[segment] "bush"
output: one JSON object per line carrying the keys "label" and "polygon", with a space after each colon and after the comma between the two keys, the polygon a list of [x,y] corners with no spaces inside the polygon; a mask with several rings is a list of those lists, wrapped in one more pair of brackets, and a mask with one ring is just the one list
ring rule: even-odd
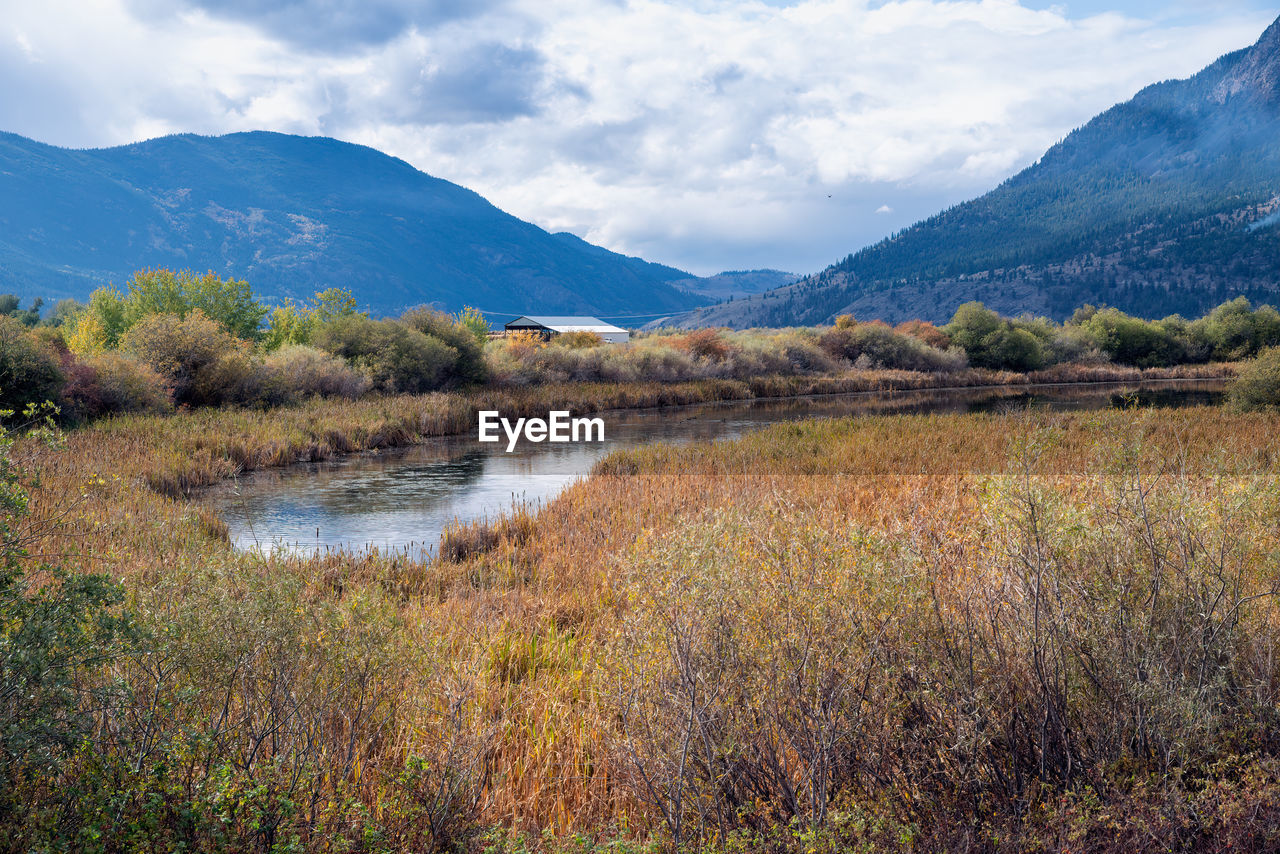
{"label": "bush", "polygon": [[833,356],[855,364],[859,367],[909,370],[926,372],[962,370],[966,365],[962,354],[938,350],[911,336],[898,333],[881,323],[861,323],[851,327],[833,327],[823,332],[819,339],[822,348]]}
{"label": "bush", "polygon": [[916,338],[935,349],[944,350],[949,348],[951,341],[948,335],[932,323],[921,320],[912,320],[901,323],[895,328],[896,332]]}
{"label": "bush", "polygon": [[1232,360],[1251,357],[1263,348],[1280,345],[1280,313],[1270,306],[1261,306],[1255,312],[1246,298],[1240,297],[1215,308],[1208,316],[1198,320],[1189,327],[1192,336],[1203,340],[1209,348],[1211,358],[1221,360]]}
{"label": "bush", "polygon": [[133,326],[122,340],[122,348],[158,373],[171,386],[174,403],[196,406],[255,402],[262,397],[264,375],[247,342],[240,341],[197,309],[184,318],[165,314],[148,316]]}
{"label": "bush", "polygon": [[1054,333],[1047,323],[1028,321],[1016,324],[999,316],[979,302],[969,302],[960,307],[944,330],[950,337],[952,346],[962,348],[967,355],[969,363],[976,367],[1000,370],[1029,371],[1044,367],[1049,361],[1047,342]]}
{"label": "bush", "polygon": [[369,379],[342,359],[309,346],[289,345],[269,354],[265,360],[265,368],[270,380],[270,388],[284,400],[290,400],[315,396],[355,399],[367,391],[370,385]]}
{"label": "bush", "polygon": [[68,380],[62,394],[65,410],[72,419],[83,421],[114,414],[133,413],[159,414],[172,410],[170,391],[162,377],[152,368],[120,353],[108,352],[71,361],[67,370]]}
{"label": "bush", "polygon": [[558,335],[554,338],[552,343],[556,346],[568,349],[587,349],[603,345],[603,340],[599,334],[588,331],[573,331]]}
{"label": "bush", "polygon": [[728,342],[723,339],[717,330],[709,328],[695,330],[683,336],[678,337],[673,340],[673,346],[698,358],[710,360],[723,360],[729,356],[733,348]]}
{"label": "bush", "polygon": [[773,337],[770,342],[787,363],[792,373],[823,373],[835,371],[840,367],[835,359],[820,346],[817,335],[806,331],[787,330]]}
{"label": "bush", "polygon": [[316,346],[334,355],[343,357],[366,374],[373,386],[383,391],[395,393],[421,393],[441,388],[454,378],[459,359],[459,351],[438,338],[423,333],[402,322],[386,320],[375,320],[363,315],[352,314],[336,317],[321,326],[314,337]]}
{"label": "bush", "polygon": [[1000,370],[1025,371],[1037,370],[1046,366],[1048,359],[1041,340],[1030,331],[1007,324],[994,331],[983,339],[976,356],[970,354],[970,358],[976,366]]}
{"label": "bush", "polygon": [[1264,350],[1251,362],[1243,366],[1229,388],[1228,395],[1230,406],[1239,411],[1267,410],[1272,411],[1280,409],[1280,347],[1273,347]]}
{"label": "bush", "polygon": [[1114,362],[1141,367],[1169,366],[1183,362],[1186,357],[1185,349],[1167,327],[1161,324],[1132,317],[1116,309],[1104,309],[1094,313],[1082,327],[1088,336],[1099,349],[1110,357]]}
{"label": "bush", "polygon": [[411,329],[441,341],[456,351],[457,356],[448,381],[467,384],[484,382],[487,378],[487,368],[483,355],[483,347],[473,330],[459,321],[443,313],[422,308],[407,311],[399,320]]}
{"label": "bush", "polygon": [[51,348],[40,343],[19,320],[6,316],[0,316],[0,408],[19,415],[28,405],[57,400],[65,380],[59,358]]}

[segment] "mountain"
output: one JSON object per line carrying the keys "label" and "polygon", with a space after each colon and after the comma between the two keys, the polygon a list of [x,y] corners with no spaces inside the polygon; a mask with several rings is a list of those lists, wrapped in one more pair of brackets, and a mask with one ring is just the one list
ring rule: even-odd
{"label": "mountain", "polygon": [[122,286],[136,270],[148,267],[189,268],[247,279],[258,295],[272,301],[307,297],[328,286],[348,287],[371,310],[384,314],[425,303],[452,310],[467,304],[495,312],[627,315],[683,310],[709,300],[668,282],[693,278],[687,272],[610,252],[569,234],[552,234],[499,210],[479,195],[370,148],[324,138],[256,132],[214,137],[177,135],[104,150],[67,150],[0,133],[0,291],[31,297],[84,299],[93,288],[109,282]]}
{"label": "mountain", "polygon": [[1030,313],[1062,318],[1083,302],[1111,305],[1141,316],[1196,315],[1240,293],[1256,301],[1280,303],[1280,23],[1278,19],[1253,47],[1229,54],[1189,79],[1155,84],[1090,121],[1046,152],[1039,161],[981,197],[942,212],[799,282],[755,297],[698,310],[678,318],[679,325],[777,325],[824,322],[847,312],[861,318],[947,320],[959,305],[975,298],[1006,314]]}
{"label": "mountain", "polygon": [[801,278],[798,274],[770,269],[742,271],[726,271],[708,277],[677,280],[670,282],[675,286],[711,300],[722,300],[738,298],[760,293],[790,284]]}

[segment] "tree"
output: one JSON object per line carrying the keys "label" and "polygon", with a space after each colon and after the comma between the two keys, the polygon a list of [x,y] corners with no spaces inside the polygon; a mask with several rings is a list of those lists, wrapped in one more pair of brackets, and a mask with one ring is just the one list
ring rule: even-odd
{"label": "tree", "polygon": [[287,298],[284,304],[273,309],[262,339],[263,348],[270,351],[289,345],[310,345],[321,325],[337,318],[359,315],[368,316],[357,311],[357,301],[349,291],[337,288],[329,288],[316,293],[310,302],[297,303]]}
{"label": "tree", "polygon": [[69,298],[58,301],[43,322],[47,325],[57,327],[63,327],[73,322],[76,317],[85,309],[85,305],[74,299]]}
{"label": "tree", "polygon": [[40,297],[33,300],[30,308],[25,310],[20,309],[20,301],[18,296],[11,294],[0,294],[0,315],[11,317],[28,327],[33,327],[39,323],[41,310],[44,303]]}
{"label": "tree", "polygon": [[357,301],[349,290],[331,287],[317,293],[314,300],[315,312],[321,322],[326,322],[335,318],[353,315],[357,314]]}
{"label": "tree", "polygon": [[260,326],[268,310],[255,300],[247,281],[232,278],[224,279],[211,272],[199,276],[189,271],[172,272],[166,268],[137,272],[128,285],[128,295],[125,300],[127,326],[131,327],[145,316],[156,314],[171,314],[181,318],[197,309],[236,337],[255,341],[260,335]]}
{"label": "tree", "polygon": [[476,338],[478,343],[482,346],[487,342],[491,327],[481,311],[466,305],[456,318],[457,322],[469,330]]}
{"label": "tree", "polygon": [[89,355],[117,347],[121,336],[127,331],[129,324],[126,318],[126,307],[124,298],[115,288],[99,288],[92,292],[87,306],[76,314],[67,334],[67,345],[76,355]]}

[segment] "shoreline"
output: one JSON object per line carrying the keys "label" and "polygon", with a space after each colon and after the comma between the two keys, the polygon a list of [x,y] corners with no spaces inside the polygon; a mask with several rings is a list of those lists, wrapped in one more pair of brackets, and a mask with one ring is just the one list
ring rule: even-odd
{"label": "shoreline", "polygon": [[462,435],[474,427],[475,411],[494,408],[511,417],[545,414],[549,407],[568,409],[576,415],[623,411],[665,410],[682,406],[917,392],[951,393],[972,390],[1086,387],[1145,383],[1227,381],[1235,374],[1233,365],[1221,363],[1177,369],[1099,369],[1093,367],[1020,374],[972,370],[956,374],[925,374],[901,371],[862,372],[849,375],[802,377],[762,377],[749,380],[706,380],[689,383],[612,384],[576,383],[517,388],[492,387],[414,396],[377,396],[352,401],[321,399],[287,407],[198,409],[165,416],[126,416],[108,419],[68,433],[69,444],[128,444],[143,452],[132,474],[146,487],[169,498],[190,498],[202,489],[244,472],[326,460],[350,454],[417,445],[431,439]]}
{"label": "shoreline", "polygon": [[[1169,377],[1072,381],[1009,383],[903,388],[893,387],[869,390],[821,392],[804,394],[730,398],[648,406],[627,406],[590,411],[592,415],[663,413],[702,408],[741,406],[747,404],[811,400],[815,402],[843,398],[867,398],[917,395],[978,393],[1006,390],[1016,393],[1033,393],[1037,390],[1062,389],[1104,389],[1108,387],[1145,387],[1169,384],[1224,384],[1231,379],[1226,376],[1203,377]],[[463,431],[434,435],[424,435],[406,442],[352,450],[317,459],[302,459],[275,465],[245,469],[228,475],[230,479],[259,472],[286,470],[294,467],[330,463],[363,456],[376,456],[389,452],[401,452],[417,447],[458,439],[468,434]],[[227,478],[192,489],[185,497],[190,500],[202,500],[212,492],[225,486]]]}

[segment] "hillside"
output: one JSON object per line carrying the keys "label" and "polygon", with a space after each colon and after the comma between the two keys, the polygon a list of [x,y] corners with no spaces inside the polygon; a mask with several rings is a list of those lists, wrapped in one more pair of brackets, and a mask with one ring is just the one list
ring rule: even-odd
{"label": "hillside", "polygon": [[207,270],[248,279],[257,293],[272,301],[305,297],[328,285],[350,288],[365,306],[384,313],[427,302],[452,310],[467,304],[501,312],[632,314],[682,310],[709,300],[666,282],[692,278],[687,272],[610,252],[569,234],[552,234],[499,210],[477,194],[369,148],[328,139],[255,132],[216,137],[172,136],[99,151],[60,149],[11,134],[0,134],[0,290],[28,297],[83,297],[105,282],[124,283],[136,269],[158,266]]}
{"label": "hillside", "polygon": [[1280,103],[1280,19],[1252,47],[1227,55],[1189,79],[1154,84],[1070,134],[1034,164],[986,195],[943,212],[795,284],[754,297],[693,312],[679,319],[680,325],[778,325],[821,322],[843,313],[895,321],[918,317],[939,321],[948,319],[958,305],[976,298],[1006,314],[1028,312],[1062,318],[1083,302],[1102,303],[1152,318],[1176,312],[1193,316],[1239,293],[1258,301],[1280,302]]}

